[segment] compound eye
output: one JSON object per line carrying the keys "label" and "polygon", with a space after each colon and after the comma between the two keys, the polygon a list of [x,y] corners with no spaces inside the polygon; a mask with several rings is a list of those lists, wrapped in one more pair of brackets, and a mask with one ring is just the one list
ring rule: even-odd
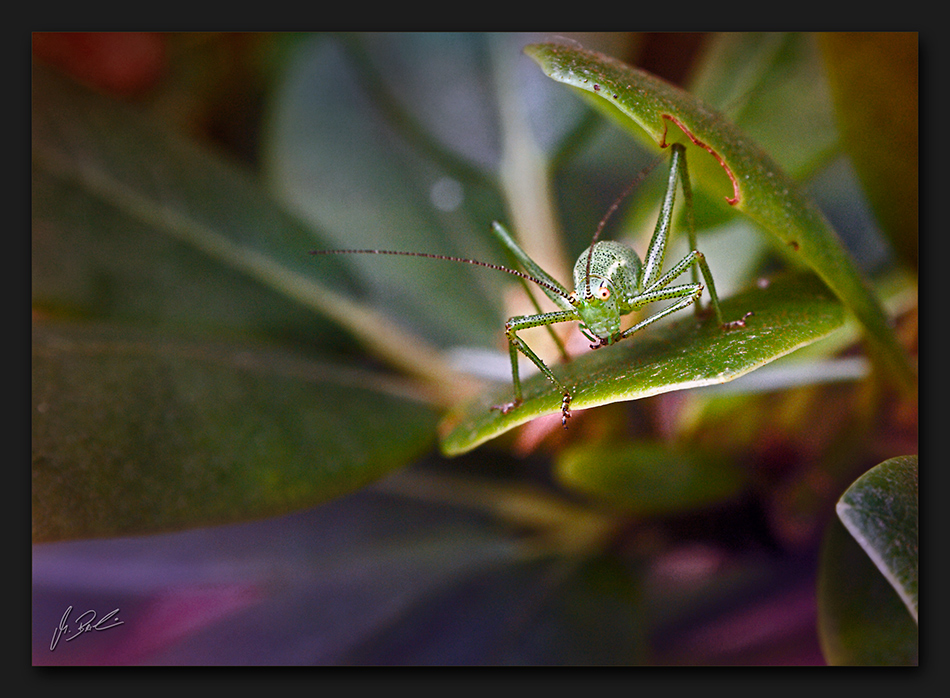
{"label": "compound eye", "polygon": [[606,286],[600,286],[595,293],[596,293],[596,296],[602,300],[607,300],[611,294],[610,289]]}

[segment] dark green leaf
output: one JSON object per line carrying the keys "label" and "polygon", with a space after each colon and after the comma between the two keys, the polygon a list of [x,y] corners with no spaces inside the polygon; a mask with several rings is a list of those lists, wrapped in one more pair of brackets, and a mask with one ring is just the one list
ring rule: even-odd
{"label": "dark green leaf", "polygon": [[313,341],[323,341],[330,326],[278,284],[255,259],[263,258],[286,273],[285,281],[312,274],[306,250],[314,245],[314,234],[281,210],[245,172],[123,104],[96,95],[37,66],[33,76],[33,224],[33,307],[79,314],[86,317],[257,334],[269,333]]}
{"label": "dark green leaf", "polygon": [[419,456],[431,445],[435,414],[406,390],[379,377],[260,347],[184,340],[111,328],[77,327],[37,323],[33,332],[32,395],[32,508],[34,541],[146,533],[274,515],[309,506],[354,490]]}
{"label": "dark green leaf", "polygon": [[856,480],[842,496],[836,507],[838,515],[844,525],[899,595],[916,621],[918,616],[918,467],[916,455],[890,459],[873,468]]}
{"label": "dark green leaf", "polygon": [[748,479],[747,474],[725,458],[698,450],[661,444],[648,444],[636,442],[626,442],[617,444],[584,444],[565,450],[558,458],[557,476],[563,484],[610,503],[636,515],[647,516],[678,513],[716,504],[735,496],[743,489]]}
{"label": "dark green leaf", "polygon": [[[657,331],[644,330],[624,342],[594,351],[552,370],[565,385],[574,388],[572,408],[578,410],[619,401],[637,399],[669,391],[730,381],[833,332],[844,322],[844,308],[814,276],[777,278],[765,288],[755,288],[724,301],[721,308],[727,320],[735,320],[752,311],[746,327],[724,332],[711,315],[700,322],[691,314]],[[448,414],[440,426],[442,450],[449,455],[463,453],[512,428],[544,414],[560,412],[561,397],[543,375],[537,375],[523,382],[524,404],[505,415],[489,408],[512,399],[510,384]]]}
{"label": "dark green leaf", "polygon": [[[452,373],[425,342],[400,330],[395,324],[352,301],[351,293],[330,291],[319,279],[309,249],[320,246],[320,237],[276,204],[250,175],[189,140],[171,132],[130,107],[95,94],[37,67],[34,71],[32,150],[34,170],[34,303],[42,308],[69,309],[97,318],[207,326],[220,330],[276,334],[311,339],[322,314],[345,326],[393,363],[436,384]],[[319,277],[331,276],[342,283],[338,262],[323,263]]]}

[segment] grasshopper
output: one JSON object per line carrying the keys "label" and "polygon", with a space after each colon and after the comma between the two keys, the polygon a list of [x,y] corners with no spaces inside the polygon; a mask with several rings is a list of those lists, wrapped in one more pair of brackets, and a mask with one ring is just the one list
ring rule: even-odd
{"label": "grasshopper", "polygon": [[[573,269],[574,290],[570,292],[535,263],[499,222],[492,222],[492,232],[524,268],[525,272],[477,260],[427,253],[377,250],[313,250],[310,254],[374,254],[412,256],[464,263],[498,270],[520,277],[537,285],[559,309],[555,311],[512,317],[505,324],[512,369],[513,400],[491,408],[505,414],[517,408],[523,401],[518,362],[519,352],[531,360],[561,394],[562,425],[566,428],[573,394],[517,333],[524,329],[578,320],[580,329],[593,350],[624,340],[645,327],[694,303],[698,314],[702,310],[697,302],[705,287],[700,283],[697,266],[708,289],[712,308],[721,327],[726,330],[744,326],[749,313],[738,320],[728,322],[724,320],[710,269],[702,253],[698,251],[693,217],[692,194],[687,168],[685,146],[674,142],[666,191],[655,229],[643,262],[632,248],[619,242],[597,240],[607,219],[632,187],[615,202],[599,224],[589,248],[580,255]],[[677,182],[681,183],[684,197],[690,252],[664,274],[662,269],[672,223]],[[621,321],[623,317],[651,303],[673,299],[671,305],[621,331]],[[692,270],[692,283],[670,285],[688,269]]]}

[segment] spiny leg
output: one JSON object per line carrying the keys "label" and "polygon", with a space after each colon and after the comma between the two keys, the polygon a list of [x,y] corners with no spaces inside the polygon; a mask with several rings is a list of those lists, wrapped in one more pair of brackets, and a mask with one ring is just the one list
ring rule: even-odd
{"label": "spiny leg", "polygon": [[[711,304],[715,313],[718,322],[721,328],[727,331],[747,326],[745,320],[754,314],[752,311],[747,312],[739,319],[731,321],[725,321],[720,306],[718,297],[713,280],[712,274],[704,255],[694,249],[695,254],[698,255],[698,265],[701,270],[702,276],[706,283],[710,294]],[[700,304],[696,304],[698,309]],[[697,314],[701,314],[701,310]]]}
{"label": "spiny leg", "polygon": [[[745,326],[745,321],[752,313],[747,313],[738,320],[726,322],[723,316],[711,271],[703,254],[699,252],[695,227],[692,193],[687,164],[685,147],[679,143],[673,143],[672,148],[671,164],[666,193],[656,229],[647,252],[644,273],[645,292],[663,287],[690,267],[693,284],[698,284],[700,273],[709,291],[712,307],[720,326],[724,329],[729,330]],[[677,179],[681,184],[683,191],[687,231],[691,253],[666,274],[659,276],[670,232]],[[696,302],[694,306],[697,316],[702,315],[704,311],[700,302]]]}
{"label": "spiny leg", "polygon": [[[716,292],[710,269],[702,253],[694,249],[662,276],[657,279],[651,284],[645,287],[642,296],[646,296],[653,292],[668,286],[671,282],[685,272],[687,268],[691,268],[695,272],[697,265],[702,271],[702,277],[706,281],[710,294],[712,306],[716,314],[717,319],[720,325],[725,325],[719,304],[718,294]],[[635,300],[638,305],[646,304],[638,297]],[[693,286],[700,286],[698,279],[694,277]]]}
{"label": "spiny leg", "polygon": [[[727,331],[747,326],[745,320],[754,314],[752,311],[747,312],[740,319],[726,322],[724,318],[710,268],[703,254],[694,248],[687,259],[691,256],[695,256],[695,262],[692,266],[694,281],[696,276],[695,270],[698,265],[710,295],[710,302],[715,314],[717,321],[721,328]],[[702,315],[703,311],[700,308],[701,303],[696,302],[697,315]]]}
{"label": "spiny leg", "polygon": [[557,311],[529,316],[521,316],[510,318],[506,324],[506,332],[509,342],[509,350],[511,361],[514,398],[511,402],[493,406],[492,410],[496,409],[506,414],[522,404],[523,400],[518,364],[518,355],[519,351],[529,358],[548,379],[552,382],[562,395],[562,424],[566,429],[567,419],[571,417],[570,404],[572,397],[571,392],[562,385],[543,361],[516,333],[520,330],[562,322],[577,320],[579,316],[573,311]]}
{"label": "spiny leg", "polygon": [[[643,279],[644,288],[652,288],[660,277],[672,223],[677,181],[682,179],[682,172],[685,167],[685,149],[682,144],[674,143],[671,148],[672,152],[671,161],[666,190],[654,232],[644,258]],[[684,197],[687,204],[687,208],[691,209],[692,198],[690,193]]]}
{"label": "spiny leg", "polygon": [[[563,362],[570,362],[570,356],[563,340],[554,329],[552,325],[549,324],[544,326],[555,345],[560,355]],[[526,280],[520,279],[522,285],[528,298],[539,315],[545,313],[531,289]]]}
{"label": "spiny leg", "polygon": [[673,298],[681,298],[678,302],[648,317],[624,331],[618,336],[617,341],[625,339],[646,326],[655,322],[694,303],[701,295],[703,288],[701,284],[688,284],[679,286],[653,290],[638,297],[637,302],[642,298],[644,303],[648,303]]}
{"label": "spiny leg", "polygon": [[[513,257],[525,270],[528,274],[544,281],[560,291],[560,294],[554,292],[550,289],[540,286],[541,290],[562,310],[570,310],[571,306],[565,300],[569,294],[560,283],[545,271],[521,248],[508,231],[499,221],[493,221],[491,229],[496,238],[506,247]],[[545,327],[556,345],[563,361],[569,361],[569,356],[563,341],[548,323]],[[525,279],[520,279],[531,302],[539,315],[544,313]]]}

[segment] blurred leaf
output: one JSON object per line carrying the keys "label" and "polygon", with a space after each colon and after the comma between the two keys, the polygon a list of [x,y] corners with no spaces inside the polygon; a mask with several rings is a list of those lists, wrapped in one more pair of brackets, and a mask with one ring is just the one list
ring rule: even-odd
{"label": "blurred leaf", "polygon": [[890,459],[873,468],[856,480],[842,496],[836,508],[839,517],[844,525],[899,595],[916,622],[918,614],[918,460],[915,455]]}
{"label": "blurred leaf", "polygon": [[818,627],[823,652],[829,664],[843,666],[902,666],[918,664],[918,628],[900,598],[879,572],[865,552],[837,519],[831,519],[821,553],[818,586]]}
{"label": "blurred leaf", "polygon": [[[632,400],[674,390],[727,382],[831,333],[844,323],[844,308],[816,278],[810,275],[785,277],[772,281],[767,288],[755,288],[721,302],[725,319],[737,319],[753,311],[744,328],[724,332],[711,314],[699,323],[693,314],[658,330],[645,329],[627,341],[591,352],[552,370],[565,385],[574,389],[571,408],[577,410],[623,400]],[[442,451],[449,455],[461,454],[512,428],[544,414],[560,412],[561,396],[541,374],[522,381],[524,403],[507,414],[489,408],[512,399],[510,384],[448,413],[440,425]]]}
{"label": "blurred leaf", "polygon": [[[278,87],[265,126],[265,168],[271,188],[287,205],[325,232],[324,248],[408,250],[484,259],[493,257],[487,227],[503,206],[485,174],[498,156],[490,151],[496,134],[486,76],[484,37],[477,35],[401,34],[376,36],[363,40],[345,36],[315,36],[300,45]],[[356,255],[338,261],[351,267],[371,293],[366,301],[435,344],[490,345],[499,330],[501,277],[483,270],[457,264]],[[307,261],[322,280],[330,262],[312,258]]]}
{"label": "blurred leaf", "polygon": [[379,377],[260,347],[172,339],[162,335],[104,327],[56,325],[40,322],[33,329],[32,394],[32,506],[34,542],[154,532],[275,515],[328,500],[354,490],[419,456],[430,447],[435,414],[407,391]]}
{"label": "blurred leaf", "polygon": [[306,308],[241,267],[255,254],[265,254],[286,268],[289,276],[308,272],[306,252],[315,235],[278,208],[249,176],[206,150],[171,133],[128,106],[87,91],[41,67],[34,67],[32,126],[33,182],[33,307],[66,311],[94,318],[176,326],[186,325],[247,333],[293,334],[318,342],[330,327]]}
{"label": "blurred leaf", "polygon": [[819,35],[843,140],[877,218],[903,262],[913,269],[917,268],[918,246],[918,37],[916,32],[872,32],[868,33],[823,33]]}
{"label": "blurred leaf", "polygon": [[814,35],[797,32],[781,33],[727,32],[711,35],[697,73],[690,82],[689,91],[707,103],[715,106],[774,159],[795,181],[801,181],[827,160],[839,146],[830,94],[819,49]]}
{"label": "blurred leaf", "polygon": [[[87,91],[39,67],[34,67],[32,138],[34,185],[33,303],[41,309],[66,310],[94,318],[207,327],[215,330],[319,340],[330,334],[327,325],[314,337],[322,315],[344,324],[393,363],[438,386],[455,375],[423,340],[407,334],[385,319],[316,281],[309,249],[320,244],[318,235],[285,211],[246,173],[200,146],[169,131],[132,108]],[[340,266],[331,264],[332,277],[343,283]]]}
{"label": "blurred leaf", "polygon": [[561,453],[557,463],[557,477],[562,484],[608,502],[638,516],[648,516],[674,514],[710,506],[735,497],[744,487],[748,480],[747,474],[736,467],[730,459],[696,449],[638,442],[580,444]]}
{"label": "blurred leaf", "polygon": [[[903,389],[912,392],[916,390],[916,377],[905,353],[899,344],[875,295],[844,249],[834,231],[812,200],[757,146],[731,123],[693,96],[650,75],[604,55],[571,46],[552,44],[539,44],[526,47],[525,51],[554,79],[579,89],[600,108],[642,137],[644,132],[661,147],[674,140],[690,140],[703,144],[730,175],[728,194],[737,209],[747,214],[775,237],[779,244],[811,267],[861,321],[874,356]],[[709,167],[710,159],[693,157],[691,162],[706,161],[699,167]],[[700,169],[699,181],[706,179]]]}

